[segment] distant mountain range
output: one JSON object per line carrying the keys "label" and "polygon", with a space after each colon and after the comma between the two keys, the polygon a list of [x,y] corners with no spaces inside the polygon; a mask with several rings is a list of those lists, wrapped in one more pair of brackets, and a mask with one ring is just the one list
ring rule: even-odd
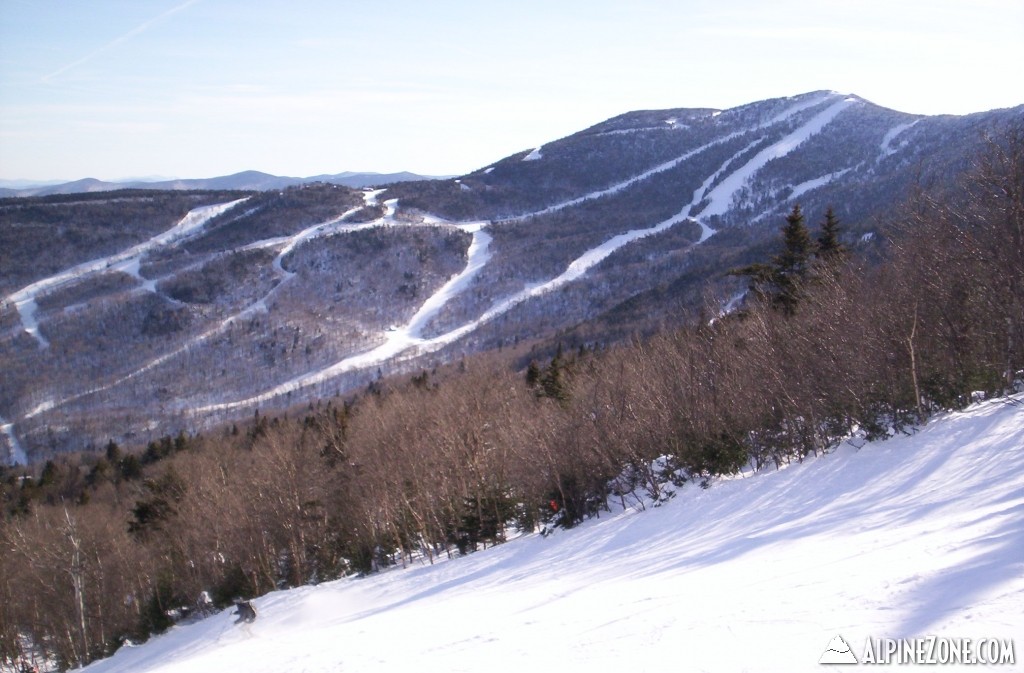
{"label": "distant mountain range", "polygon": [[354,188],[361,188],[407,181],[429,180],[436,178],[407,172],[385,174],[369,172],[349,172],[300,178],[296,177],[277,176],[257,171],[245,171],[231,175],[200,179],[140,180],[113,182],[89,178],[57,184],[0,187],[0,197],[21,197],[109,191],[123,189],[184,190],[232,190],[261,191],[317,182],[342,185]]}
{"label": "distant mountain range", "polygon": [[[321,176],[302,180],[249,173],[210,180],[143,183],[170,191],[15,199],[0,203],[0,447],[17,459],[104,445],[109,438],[128,444],[333,396],[369,385],[382,376],[412,374],[488,350],[521,364],[566,345],[606,344],[683,321],[715,296],[723,303],[741,296],[746,284],[727,271],[770,258],[779,248],[779,229],[792,206],[800,204],[813,231],[829,205],[835,208],[846,246],[873,254],[893,210],[921,187],[954,193],[981,152],[1024,122],[1024,107],[958,116],[913,115],[879,107],[857,96],[820,91],[721,110],[703,108],[629,112],[538,148],[529,148],[459,178],[395,182],[412,176]],[[383,193],[360,190],[367,183],[391,183]]]}

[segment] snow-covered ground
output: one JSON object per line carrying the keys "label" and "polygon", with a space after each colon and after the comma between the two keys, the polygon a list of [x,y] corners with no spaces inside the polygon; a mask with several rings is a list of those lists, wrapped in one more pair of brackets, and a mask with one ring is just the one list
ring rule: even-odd
{"label": "snow-covered ground", "polygon": [[1014,639],[1016,666],[942,666],[941,670],[1021,670],[1024,629],[1024,394],[939,418],[916,434],[874,444],[846,443],[831,454],[780,470],[713,482],[707,491],[688,484],[666,506],[616,511],[546,538],[533,534],[464,558],[271,594],[255,601],[260,616],[252,626],[234,626],[228,611],[168,633],[86,668],[91,673],[143,673],[399,671],[734,671],[781,672],[839,670],[817,663],[838,635],[862,661],[868,644],[883,639],[940,637],[962,639]]}

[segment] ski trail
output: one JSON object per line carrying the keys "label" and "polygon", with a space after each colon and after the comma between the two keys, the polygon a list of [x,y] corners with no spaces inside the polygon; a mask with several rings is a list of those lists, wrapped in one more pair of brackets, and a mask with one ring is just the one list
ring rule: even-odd
{"label": "ski trail", "polygon": [[[621,135],[628,135],[643,132],[654,132],[684,130],[691,128],[688,124],[682,123],[676,118],[669,118],[664,120],[663,125],[619,129],[595,133],[590,137],[597,137]],[[715,113],[721,113],[721,110],[711,110],[707,116],[711,116]]]}
{"label": "ski trail", "polygon": [[515,222],[552,213],[578,205],[587,201],[615,194],[633,185],[643,181],[659,173],[673,169],[685,161],[711,148],[721,144],[747,132],[743,131],[732,134],[708,143],[671,160],[658,165],[640,174],[605,189],[600,190],[529,213],[502,220],[504,222]]}
{"label": "ski trail", "polygon": [[732,206],[734,196],[748,183],[755,173],[765,166],[771,160],[785,156],[813,135],[819,132],[839,114],[850,106],[858,103],[857,99],[846,98],[831,105],[817,114],[804,124],[783,138],[758,153],[739,169],[731,173],[704,197],[710,202],[701,213],[701,218],[724,215]]}
{"label": "ski trail", "polygon": [[[821,129],[857,99],[846,98],[830,106],[729,174],[725,181],[709,192],[710,185],[739,157],[762,140],[757,140],[727,159],[694,193],[690,202],[675,215],[655,225],[622,233],[585,252],[570,263],[563,273],[545,282],[528,286],[519,292],[498,302],[479,317],[443,334],[428,338],[422,337],[422,329],[449,300],[467,288],[472,279],[490,258],[488,246],[492,238],[483,231],[486,225],[479,223],[461,225],[474,234],[465,269],[428,299],[408,324],[387,333],[385,343],[367,351],[345,358],[334,364],[292,379],[258,395],[237,401],[208,405],[194,409],[194,413],[220,412],[257,405],[324,382],[348,372],[379,365],[392,360],[406,360],[441,349],[528,300],[553,291],[577,279],[619,249],[639,239],[661,233],[684,221],[693,221],[701,227],[701,234],[695,245],[705,242],[716,232],[700,217],[691,217],[692,210],[707,197],[715,204],[718,199],[731,198],[759,168],[771,158],[785,155]],[[818,105],[839,94],[828,94],[790,107],[761,126],[770,126],[785,120],[802,110]],[[659,166],[612,189],[619,189],[677,164],[682,158]],[[687,158],[725,140],[719,140],[687,153]],[[567,203],[571,204],[610,192],[603,190]],[[747,133],[748,129],[729,136],[734,137]],[[742,176],[742,180],[732,181],[734,175]]]}
{"label": "ski trail", "polygon": [[39,325],[36,315],[38,308],[34,293],[23,296],[19,293],[11,294],[7,300],[13,303],[19,315],[24,331],[36,340],[41,348],[47,348],[49,344],[48,340],[40,333]]}
{"label": "ski trail", "polygon": [[489,246],[493,238],[484,231],[484,222],[454,225],[474,235],[467,253],[467,265],[463,271],[455,275],[427,300],[413,317],[404,329],[411,339],[420,340],[425,327],[438,313],[448,301],[464,291],[479,272],[489,261],[491,257]]}
{"label": "ski trail", "polygon": [[880,145],[879,150],[880,154],[876,160],[876,164],[895,153],[899,150],[899,147],[893,149],[892,144],[897,137],[918,123],[921,119],[916,120],[895,126],[886,133]]}
{"label": "ski trail", "polygon": [[0,433],[7,438],[9,458],[8,465],[28,465],[28,460],[27,455],[20,443],[14,431],[13,424],[8,422],[2,417],[0,417]]}
{"label": "ski trail", "polygon": [[844,169],[830,173],[821,177],[804,182],[793,187],[793,190],[787,200],[790,201],[797,199],[805,193],[812,190],[828,184],[844,175],[855,168],[849,167]]}
{"label": "ski trail", "polygon": [[680,156],[658,165],[642,173],[608,187],[536,211],[501,220],[505,222],[514,222],[555,212],[578,205],[589,200],[614,194],[655,175],[672,169],[689,159],[705,151],[753,131],[762,130],[786,121],[802,111],[816,106],[842,94],[828,93],[793,105],[768,120],[757,125],[728,134],[687,152]]}
{"label": "ski trail", "polygon": [[704,182],[695,190],[690,205],[692,209],[704,199],[711,189],[711,187],[722,175],[726,173],[731,165],[735,161],[762,142],[765,138],[757,138],[725,161],[716,171],[706,178]]}
{"label": "ski trail", "polygon": [[313,225],[291,236],[269,239],[274,242],[269,245],[263,245],[259,247],[270,247],[281,243],[282,247],[272,263],[273,268],[285,278],[289,278],[295,274],[284,269],[282,263],[284,257],[302,244],[314,239],[376,226],[380,226],[381,218],[370,222],[353,224],[342,224],[345,219],[359,210],[364,206],[358,206],[343,213],[339,216],[331,220]]}
{"label": "ski trail", "polygon": [[235,322],[245,319],[258,312],[266,312],[265,297],[251,304],[245,309],[234,315],[227,317],[218,325],[194,337],[175,349],[154,358],[137,369],[126,374],[109,383],[84,390],[59,400],[51,400],[37,406],[21,417],[26,420],[34,417],[39,414],[70,403],[85,397],[115,388],[144,374],[168,362],[210,339],[222,333]]}
{"label": "ski trail", "polygon": [[384,343],[369,350],[343,359],[332,365],[294,378],[258,395],[238,401],[214,404],[193,409],[194,413],[225,411],[258,404],[329,380],[345,373],[381,364],[415,348],[417,355],[437,350],[462,335],[461,329],[428,339],[422,337],[422,331],[450,299],[464,291],[490,259],[489,245],[492,239],[484,230],[486,224],[481,222],[448,225],[472,233],[473,239],[467,251],[467,263],[463,270],[454,276],[425,301],[415,315],[403,326],[387,332]]}
{"label": "ski trail", "polygon": [[[797,200],[806,193],[812,191],[828,184],[844,175],[850,171],[859,169],[863,165],[863,161],[860,164],[842,169],[829,174],[812,179],[791,187],[792,191],[782,203],[792,203]],[[748,224],[752,225],[761,222],[774,213],[770,209],[762,212],[749,220]]]}
{"label": "ski trail", "polygon": [[[107,384],[93,387],[58,400],[49,400],[38,405],[20,418],[28,419],[87,396],[107,391],[140,376],[170,361],[206,341],[222,333],[232,325],[257,313],[267,313],[267,302],[295,274],[284,269],[282,263],[283,257],[302,244],[313,239],[371,228],[391,225],[412,226],[394,219],[398,199],[385,201],[385,212],[380,218],[364,223],[344,224],[343,220],[361,208],[356,207],[331,220],[313,225],[293,235],[267,239],[244,246],[238,250],[245,250],[281,246],[281,250],[272,263],[283,279],[276,287],[241,311],[222,320],[219,324],[192,338],[180,346],[149,361],[139,368],[128,373]],[[411,340],[418,339],[420,330],[440,309],[448,299],[432,299],[434,304],[429,300],[413,319],[414,331]],[[456,277],[449,281],[438,293],[448,297],[464,288],[466,280]],[[489,258],[486,249],[491,237],[481,231],[482,253],[471,272],[476,273]],[[453,226],[473,232],[482,227],[483,223],[473,223],[466,225],[453,225],[437,221],[432,223],[436,226]],[[384,189],[364,193],[364,205],[377,205],[376,198]],[[401,338],[409,335],[408,330],[390,335],[397,346]]]}
{"label": "ski trail", "polygon": [[704,193],[712,182],[720,175],[724,173],[734,160],[760,141],[758,140],[744,148],[728,159],[695,191],[690,201],[676,214],[652,226],[628,231],[614,236],[598,246],[585,252],[570,263],[562,274],[543,283],[530,286],[515,295],[504,300],[486,312],[478,319],[446,335],[452,340],[506,312],[523,301],[555,290],[568,283],[576,280],[613,253],[628,244],[643,238],[661,233],[684,221],[693,221],[701,227],[701,235],[694,245],[700,244],[708,240],[716,232],[701,219],[692,217],[691,212],[704,197]]}
{"label": "ski trail", "polygon": [[42,349],[50,345],[40,331],[36,314],[38,307],[36,299],[53,291],[80,281],[94,274],[107,271],[120,271],[131,274],[145,282],[138,273],[139,263],[142,256],[154,248],[166,245],[192,235],[213,218],[247,199],[241,199],[231,202],[200,207],[190,211],[175,225],[163,233],[119,253],[82,263],[62,272],[35,282],[9,295],[5,301],[12,303],[18,311],[24,330],[38,342]]}
{"label": "ski trail", "polygon": [[[916,665],[893,658],[881,671],[1020,671],[1020,634],[1024,633],[1021,512],[1024,507],[1023,395],[1015,395],[937,418],[912,434],[863,445],[855,440],[782,469],[712,479],[707,489],[685,485],[663,507],[639,496],[634,504],[609,503],[609,511],[551,536],[525,531],[509,542],[455,559],[422,564],[270,593],[253,601],[259,613],[251,639],[226,609],[194,624],[182,623],[136,647],[127,646],[81,670],[85,673],[351,673],[466,671],[484,668],[474,662],[511,661],[515,671],[545,671],[571,661],[570,671],[668,671],[666,663],[682,659],[679,670],[722,673],[872,670],[816,663],[839,631],[860,657],[860,644],[936,633],[968,638],[1015,640],[1016,666]],[[401,647],[388,647],[394,633],[403,635]],[[681,654],[680,643],[700,642]]]}
{"label": "ski trail", "polygon": [[151,360],[139,368],[128,373],[109,383],[93,387],[56,400],[48,400],[38,405],[20,417],[24,420],[28,420],[40,414],[76,401],[87,396],[107,391],[131,380],[185,353],[197,345],[224,331],[229,325],[258,311],[258,305],[263,302],[260,300],[239,313],[224,320],[221,324],[202,333],[180,346]]}
{"label": "ski trail", "polygon": [[274,269],[289,277],[294,274],[283,269],[282,262],[285,256],[301,245],[313,239],[398,223],[394,218],[396,209],[397,199],[385,201],[385,212],[381,217],[370,221],[350,224],[343,224],[344,220],[364,207],[378,206],[377,196],[386,190],[379,189],[363,192],[364,203],[343,213],[339,216],[331,220],[311,226],[291,236],[274,239],[275,243],[279,241],[285,244],[273,262]]}

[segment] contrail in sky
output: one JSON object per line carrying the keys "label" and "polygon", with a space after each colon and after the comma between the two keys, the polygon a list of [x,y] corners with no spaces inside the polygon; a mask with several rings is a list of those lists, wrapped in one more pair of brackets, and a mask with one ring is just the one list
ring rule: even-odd
{"label": "contrail in sky", "polygon": [[80,58],[42,77],[42,82],[47,82],[60,75],[91,60],[98,55],[119,45],[142,33],[154,25],[174,14],[200,1],[201,0],[188,0],[139,25]]}

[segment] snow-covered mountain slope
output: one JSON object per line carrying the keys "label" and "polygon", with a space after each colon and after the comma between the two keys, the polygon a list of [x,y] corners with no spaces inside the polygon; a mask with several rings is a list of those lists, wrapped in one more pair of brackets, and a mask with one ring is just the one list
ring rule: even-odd
{"label": "snow-covered mountain slope", "polygon": [[[325,184],[261,193],[231,207],[238,194],[218,202],[223,212],[198,208],[173,229],[117,244],[133,227],[124,222],[120,237],[79,227],[76,236],[87,241],[82,253],[55,256],[68,262],[35,272],[39,251],[27,253],[0,293],[0,359],[8,363],[0,388],[0,411],[8,431],[0,434],[0,455],[14,455],[15,441],[32,460],[63,450],[96,448],[110,440],[134,444],[271,409],[277,410],[359,389],[379,377],[427,370],[471,353],[558,338],[583,325],[592,340],[607,342],[653,327],[699,302],[708,286],[727,298],[742,283],[726,271],[763,258],[785,215],[799,199],[812,229],[833,203],[850,247],[875,245],[866,237],[915,183],[952,187],[985,140],[1024,118],[1024,108],[958,117],[919,117],[881,108],[855,96],[821,91],[758,102],[724,111],[701,109],[628,113],[454,180],[408,182],[364,194]],[[68,196],[31,204],[41,212],[30,225],[38,234],[97,205],[84,202],[61,218],[52,213]],[[25,209],[13,200],[0,204],[0,214],[24,229]],[[673,288],[670,305],[644,302],[662,288]]]}
{"label": "snow-covered mountain slope", "polygon": [[[915,434],[877,443],[846,442],[831,454],[775,471],[715,482],[706,491],[689,484],[664,506],[621,509],[548,537],[531,534],[468,557],[271,594],[255,601],[260,616],[252,626],[235,626],[228,611],[169,632],[84,669],[92,673],[245,671],[251,673],[424,670],[431,671],[505,670],[782,672],[832,670],[817,663],[838,635],[861,660],[869,644],[884,639],[940,637],[972,640],[1014,639],[1016,665],[993,666],[983,670],[1019,670],[1024,621],[1024,395],[980,403],[966,411],[940,417]],[[979,667],[953,665],[942,670],[975,670]]]}

